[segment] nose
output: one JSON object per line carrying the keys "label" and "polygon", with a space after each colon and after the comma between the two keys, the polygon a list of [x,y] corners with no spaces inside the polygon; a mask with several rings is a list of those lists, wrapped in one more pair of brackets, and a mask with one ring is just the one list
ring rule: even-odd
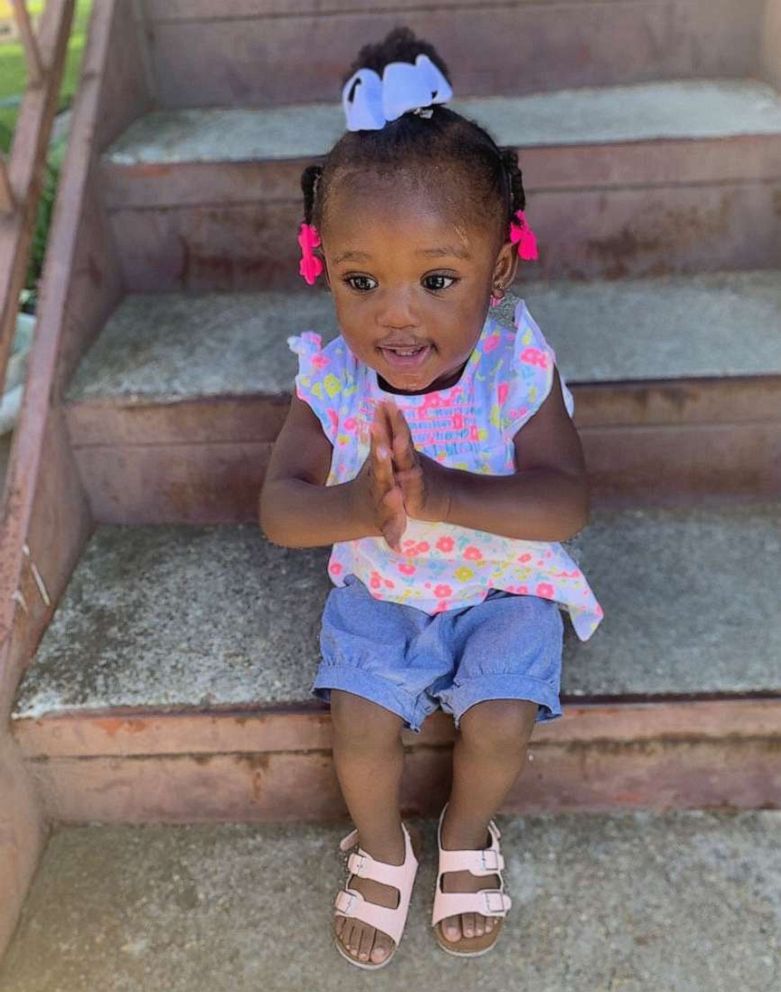
{"label": "nose", "polygon": [[398,330],[416,328],[420,324],[412,293],[403,289],[387,289],[382,293],[377,301],[376,322],[382,328],[388,330]]}

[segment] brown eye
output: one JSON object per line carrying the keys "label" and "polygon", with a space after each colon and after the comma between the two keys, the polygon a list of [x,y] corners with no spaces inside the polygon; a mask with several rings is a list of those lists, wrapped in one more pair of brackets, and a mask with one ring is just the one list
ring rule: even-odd
{"label": "brown eye", "polygon": [[377,287],[377,281],[368,276],[362,275],[347,276],[344,281],[353,289],[359,292],[367,292]]}
{"label": "brown eye", "polygon": [[426,276],[423,280],[423,284],[426,289],[436,292],[447,289],[458,280],[454,277],[441,274],[433,274]]}

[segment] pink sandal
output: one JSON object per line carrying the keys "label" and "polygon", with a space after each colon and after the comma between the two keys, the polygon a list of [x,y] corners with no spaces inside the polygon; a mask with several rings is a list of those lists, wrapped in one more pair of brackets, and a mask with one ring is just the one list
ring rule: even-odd
{"label": "pink sandal", "polygon": [[[375,860],[359,847],[357,851],[350,854],[347,862],[348,878],[344,888],[338,893],[335,901],[336,915],[359,920],[389,936],[394,942],[395,946],[384,961],[377,963],[359,961],[347,952],[335,932],[334,938],[340,954],[352,964],[367,970],[377,970],[387,965],[395,954],[405,927],[414,880],[418,869],[418,862],[413,849],[411,838],[406,826],[401,823],[405,841],[405,861],[400,867]],[[352,876],[370,879],[397,889],[399,894],[399,905],[393,909],[368,902],[361,893],[348,887]],[[358,831],[354,830],[340,842],[340,850],[345,851],[357,845]]]}
{"label": "pink sandal", "polygon": [[[495,945],[503,925],[503,920],[511,906],[511,900],[504,890],[502,874],[505,864],[500,850],[499,839],[501,835],[493,820],[487,826],[492,841],[487,848],[475,850],[446,850],[442,848],[441,831],[447,804],[440,815],[438,830],[439,863],[432,918],[438,944],[444,950],[457,956],[471,957],[485,954]],[[463,937],[455,942],[448,940],[442,930],[441,921],[448,917],[456,916],[464,913],[477,913],[486,917],[496,918],[497,922],[492,931],[473,937]],[[499,875],[500,885],[498,889],[483,889],[474,893],[447,893],[442,890],[442,876],[448,872],[469,870],[475,876]]]}

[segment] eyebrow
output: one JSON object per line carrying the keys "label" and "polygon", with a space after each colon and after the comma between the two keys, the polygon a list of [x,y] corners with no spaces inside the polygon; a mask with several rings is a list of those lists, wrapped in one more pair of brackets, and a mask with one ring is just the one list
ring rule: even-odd
{"label": "eyebrow", "polygon": [[454,245],[448,245],[440,247],[420,250],[417,254],[433,257],[447,257],[451,256],[463,259],[468,259],[471,257],[469,252],[463,247]]}
{"label": "eyebrow", "polygon": [[[463,259],[467,259],[471,258],[470,252],[460,246],[452,245],[448,245],[440,247],[419,250],[416,254],[423,255],[427,257],[455,257]],[[348,250],[336,256],[335,265],[347,261],[366,261],[370,260],[372,256],[366,252],[358,250]]]}
{"label": "eyebrow", "polygon": [[368,260],[372,257],[366,252],[354,250],[348,250],[337,256],[335,260],[335,264],[338,264],[344,261],[364,261]]}

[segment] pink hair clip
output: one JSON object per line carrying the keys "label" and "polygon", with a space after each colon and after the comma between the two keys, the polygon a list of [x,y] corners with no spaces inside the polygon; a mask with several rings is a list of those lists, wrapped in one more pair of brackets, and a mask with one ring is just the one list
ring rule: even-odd
{"label": "pink hair clip", "polygon": [[510,241],[515,244],[518,243],[518,253],[520,258],[526,260],[538,259],[538,254],[536,236],[525,220],[525,216],[523,210],[518,210],[515,215],[519,220],[511,220],[510,231]]}
{"label": "pink hair clip", "polygon": [[313,285],[323,270],[323,261],[315,255],[313,250],[321,245],[319,234],[314,225],[304,222],[300,224],[297,240],[302,252],[299,269],[299,273],[309,285]]}

